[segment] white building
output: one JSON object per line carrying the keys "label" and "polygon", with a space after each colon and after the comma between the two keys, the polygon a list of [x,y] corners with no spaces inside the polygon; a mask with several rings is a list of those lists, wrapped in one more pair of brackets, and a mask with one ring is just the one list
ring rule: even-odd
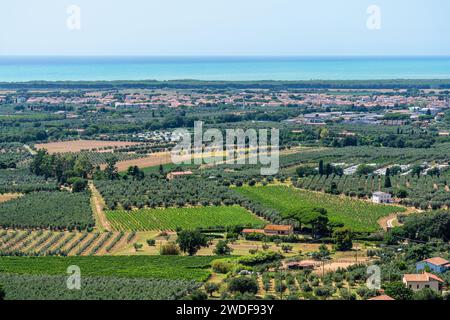
{"label": "white building", "polygon": [[374,192],[372,196],[372,202],[375,203],[390,203],[392,202],[392,198],[391,194],[382,192]]}
{"label": "white building", "polygon": [[403,278],[403,282],[407,288],[409,288],[414,291],[417,291],[425,288],[429,288],[433,289],[437,291],[441,291],[444,281],[440,278],[433,274],[426,272],[422,274],[404,274]]}

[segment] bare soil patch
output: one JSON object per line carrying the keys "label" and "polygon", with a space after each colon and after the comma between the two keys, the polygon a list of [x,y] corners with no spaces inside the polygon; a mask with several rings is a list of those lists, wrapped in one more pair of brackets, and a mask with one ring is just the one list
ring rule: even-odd
{"label": "bare soil patch", "polygon": [[5,202],[10,200],[15,199],[21,196],[21,194],[17,194],[9,193],[7,194],[0,194],[0,203]]}
{"label": "bare soil patch", "polygon": [[83,150],[90,150],[106,148],[113,148],[131,146],[140,144],[136,142],[116,141],[90,140],[72,140],[74,141],[50,142],[52,143],[37,144],[34,146],[38,149],[45,149],[51,154],[60,153],[79,152]]}
{"label": "bare soil patch", "polygon": [[[139,168],[143,168],[172,163],[171,155],[170,152],[160,152],[151,154],[146,157],[136,159],[121,161],[117,162],[116,166],[119,171],[123,171],[127,170],[131,166],[138,166]],[[106,167],[103,164],[102,168]]]}

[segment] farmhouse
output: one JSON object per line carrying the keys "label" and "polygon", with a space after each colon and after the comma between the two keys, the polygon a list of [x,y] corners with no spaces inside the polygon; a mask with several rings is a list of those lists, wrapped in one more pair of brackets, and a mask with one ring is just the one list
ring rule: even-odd
{"label": "farmhouse", "polygon": [[428,269],[433,272],[439,273],[443,273],[450,269],[450,261],[447,260],[440,257],[434,257],[419,262],[416,264],[416,268],[417,272],[419,272],[423,270]]}
{"label": "farmhouse", "polygon": [[293,227],[290,225],[267,225],[264,229],[265,234],[270,235],[289,235],[293,234]]}
{"label": "farmhouse", "polygon": [[190,171],[187,171],[183,172],[172,172],[167,174],[167,179],[172,180],[176,178],[178,178],[192,175],[193,173]]}
{"label": "farmhouse", "polygon": [[372,198],[372,202],[375,203],[390,203],[392,202],[392,198],[391,194],[382,192],[374,192]]}
{"label": "farmhouse", "polygon": [[413,290],[413,291],[417,291],[425,288],[429,288],[433,289],[437,291],[441,291],[442,289],[443,280],[437,276],[433,274],[426,272],[422,274],[404,274],[403,278],[403,282],[405,286]]}

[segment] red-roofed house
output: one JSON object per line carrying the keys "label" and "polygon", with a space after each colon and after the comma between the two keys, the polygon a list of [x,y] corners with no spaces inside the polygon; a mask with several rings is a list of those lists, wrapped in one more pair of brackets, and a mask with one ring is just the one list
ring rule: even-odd
{"label": "red-roofed house", "polygon": [[269,236],[280,235],[289,235],[293,234],[294,230],[293,226],[287,225],[268,225],[263,229],[243,229],[242,232],[244,234],[248,234],[257,233],[264,234]]}
{"label": "red-roofed house", "polygon": [[417,291],[425,288],[429,288],[433,289],[437,291],[442,291],[442,286],[444,282],[441,278],[433,274],[425,272],[421,274],[404,274],[403,278],[403,282],[406,286],[414,291]]}
{"label": "red-roofed house", "polygon": [[290,225],[268,225],[264,228],[264,232],[269,235],[288,235],[292,234],[294,230],[292,226]]}

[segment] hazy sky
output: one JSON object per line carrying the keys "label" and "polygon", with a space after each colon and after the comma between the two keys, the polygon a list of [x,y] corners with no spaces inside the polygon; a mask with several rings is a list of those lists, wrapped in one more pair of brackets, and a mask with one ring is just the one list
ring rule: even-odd
{"label": "hazy sky", "polygon": [[[0,4],[0,55],[308,55],[450,55],[450,1],[446,0],[232,0],[2,0]],[[371,5],[378,5],[381,10],[381,29],[372,30],[367,27],[367,8]],[[67,26],[67,8],[71,5],[77,5],[81,10],[80,30],[70,30]]]}

